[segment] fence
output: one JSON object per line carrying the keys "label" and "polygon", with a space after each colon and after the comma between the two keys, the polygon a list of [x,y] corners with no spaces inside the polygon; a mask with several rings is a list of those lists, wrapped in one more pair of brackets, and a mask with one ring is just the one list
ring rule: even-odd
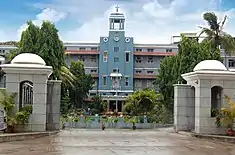
{"label": "fence", "polygon": [[104,123],[106,128],[128,129],[131,129],[133,125],[133,122],[135,122],[135,125],[137,129],[151,129],[163,127],[173,127],[173,124],[156,123],[148,122],[148,120],[146,117],[138,116],[134,118],[115,117],[113,118],[104,118],[97,116],[90,116],[88,117],[83,117],[72,119],[62,120],[62,124],[63,124],[65,128],[80,128],[95,129],[99,129],[102,127],[102,123]]}

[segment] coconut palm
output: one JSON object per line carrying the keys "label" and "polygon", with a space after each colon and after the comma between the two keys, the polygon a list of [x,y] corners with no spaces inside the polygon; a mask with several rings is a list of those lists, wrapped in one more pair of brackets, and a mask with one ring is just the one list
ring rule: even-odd
{"label": "coconut palm", "polygon": [[212,12],[208,12],[203,15],[203,18],[207,23],[209,27],[198,26],[201,28],[201,33],[198,35],[201,36],[202,34],[206,34],[207,35],[206,40],[209,40],[211,43],[213,51],[212,52],[213,56],[216,53],[217,49],[222,48],[225,50],[225,62],[226,60],[226,56],[227,54],[231,54],[235,49],[235,42],[233,37],[229,34],[224,31],[223,31],[225,23],[228,17],[226,16],[225,15],[222,21],[218,21],[218,17]]}

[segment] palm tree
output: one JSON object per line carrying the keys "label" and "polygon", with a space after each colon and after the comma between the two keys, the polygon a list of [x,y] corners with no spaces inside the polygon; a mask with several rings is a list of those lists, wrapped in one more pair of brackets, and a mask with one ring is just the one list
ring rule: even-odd
{"label": "palm tree", "polygon": [[161,95],[156,93],[154,90],[150,89],[145,89],[147,90],[139,90],[134,93],[128,97],[126,102],[127,102],[124,107],[123,110],[132,114],[133,116],[142,114],[146,114],[152,110],[155,106],[155,105],[159,104],[159,100],[161,100]]}
{"label": "palm tree", "polygon": [[218,21],[218,19],[214,12],[208,12],[203,15],[203,18],[207,23],[209,27],[198,26],[201,28],[201,33],[199,34],[199,38],[202,34],[206,34],[207,35],[206,40],[209,40],[207,41],[211,42],[212,48],[213,49],[212,53],[214,56],[218,48],[219,49],[223,48],[225,51],[225,63],[227,68],[227,63],[226,56],[227,54],[231,54],[235,49],[235,41],[233,37],[229,34],[223,31],[225,23],[228,17],[226,16],[225,15],[222,21]]}
{"label": "palm tree", "polygon": [[71,73],[69,69],[70,68],[65,67],[67,66],[62,66],[60,72],[60,79],[63,81],[61,82],[68,86],[74,87],[73,81],[74,82],[76,80],[76,76]]}

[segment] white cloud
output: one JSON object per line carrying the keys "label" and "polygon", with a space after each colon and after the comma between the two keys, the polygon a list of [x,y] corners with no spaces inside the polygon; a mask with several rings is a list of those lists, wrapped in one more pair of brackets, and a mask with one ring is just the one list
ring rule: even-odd
{"label": "white cloud", "polygon": [[[126,15],[126,35],[134,37],[136,43],[169,43],[172,35],[178,35],[182,32],[199,32],[198,25],[205,25],[201,15],[206,11],[211,11],[215,12],[221,18],[224,14],[228,14],[230,18],[226,26],[225,31],[235,35],[235,30],[233,30],[233,26],[235,23],[235,11],[231,10],[224,12],[217,9],[221,7],[221,0],[199,0],[195,1],[189,0],[175,0],[169,5],[160,5],[157,0],[149,1],[143,4],[141,9],[137,10],[130,10],[128,4],[121,5],[122,10]],[[92,18],[77,28],[66,32],[61,34],[63,41],[78,41],[82,42],[84,41],[99,42],[99,37],[104,36],[108,34],[108,16],[110,12],[114,11],[114,6],[110,6],[108,10],[104,12],[102,16],[94,14],[93,18]]]}
{"label": "white cloud", "polygon": [[[65,17],[66,19],[66,13],[60,12],[55,11],[54,9],[46,8],[47,9],[43,9],[41,13],[37,15],[36,14],[36,19],[31,21],[36,25],[41,26],[42,22],[45,21],[49,21],[54,23],[59,22],[59,21],[64,19]],[[21,26],[20,27],[17,31],[17,36],[19,40],[21,36],[21,34],[27,27],[27,24],[26,23]]]}
{"label": "white cloud", "polygon": [[[115,5],[119,3],[121,11],[125,13],[126,17],[126,36],[134,37],[135,43],[170,43],[172,35],[178,35],[183,32],[199,32],[198,25],[206,25],[202,18],[202,14],[207,11],[214,11],[221,19],[226,13],[229,17],[224,30],[230,33],[230,34],[235,35],[235,29],[233,28],[235,24],[235,8],[224,11],[222,4],[222,0],[166,0],[133,0],[129,1],[109,0],[95,0],[83,1],[71,0],[67,1],[61,0],[52,0],[52,3],[48,4],[36,4],[33,6],[42,9],[41,13],[35,16],[33,23],[40,26],[43,20],[48,20],[55,23],[61,21],[67,17],[74,22],[72,23],[65,20],[66,25],[74,28],[67,28],[61,29],[59,34],[63,41],[94,42],[99,42],[99,36],[108,36],[108,19],[110,12],[115,11]],[[4,31],[0,32],[1,40],[12,40],[11,36],[17,36],[11,32],[11,35],[5,34]],[[22,31],[26,29],[27,25],[23,24],[17,31],[18,39],[19,39]],[[77,25],[71,25],[77,22]],[[60,25],[64,25],[62,21]]]}

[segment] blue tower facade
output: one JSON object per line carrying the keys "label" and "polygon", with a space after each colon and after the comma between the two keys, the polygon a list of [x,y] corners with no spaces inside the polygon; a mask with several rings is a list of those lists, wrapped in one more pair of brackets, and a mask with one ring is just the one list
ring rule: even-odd
{"label": "blue tower facade", "polygon": [[123,96],[127,96],[132,93],[134,89],[133,85],[134,67],[134,62],[133,64],[134,58],[133,53],[134,48],[133,37],[125,37],[125,18],[123,13],[119,13],[118,8],[117,8],[116,12],[110,14],[109,21],[109,35],[106,37],[100,37],[100,41],[99,68],[98,67],[99,73],[98,87],[100,94],[105,95],[113,95],[115,94],[117,98]]}

